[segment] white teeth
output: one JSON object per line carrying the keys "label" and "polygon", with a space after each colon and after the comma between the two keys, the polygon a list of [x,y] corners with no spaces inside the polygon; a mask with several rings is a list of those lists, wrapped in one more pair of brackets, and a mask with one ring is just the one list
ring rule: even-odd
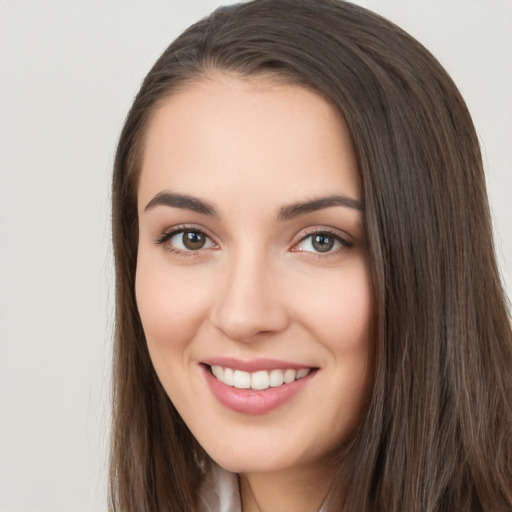
{"label": "white teeth", "polygon": [[277,387],[283,384],[284,380],[283,371],[279,370],[273,370],[270,372],[269,383],[270,387]]}
{"label": "white teeth", "polygon": [[239,370],[234,370],[230,368],[213,365],[211,368],[212,374],[219,380],[225,384],[240,389],[264,390],[270,387],[278,387],[284,384],[288,384],[296,380],[303,378],[311,373],[311,369],[304,368],[297,371],[292,369],[282,370],[276,369],[269,372],[264,370],[251,373]]}
{"label": "white teeth", "polygon": [[224,380],[223,376],[224,372],[224,370],[222,367],[218,366],[212,366],[212,372],[216,378],[223,381]]}
{"label": "white teeth", "polygon": [[234,373],[233,379],[233,383],[234,387],[241,389],[249,389],[251,385],[251,374],[247,372],[238,370],[235,370]]}
{"label": "white teeth", "polygon": [[284,372],[284,383],[288,384],[294,381],[296,377],[296,371],[291,369],[289,369]]}
{"label": "white teeth", "polygon": [[263,390],[269,388],[269,375],[267,371],[259,371],[251,374],[251,388],[257,390]]}
{"label": "white teeth", "polygon": [[223,379],[222,381],[226,384],[230,386],[234,386],[234,371],[230,368],[224,368],[224,374]]}
{"label": "white teeth", "polygon": [[297,371],[297,374],[296,378],[298,379],[302,378],[306,376],[310,373],[310,369],[308,369],[304,368]]}

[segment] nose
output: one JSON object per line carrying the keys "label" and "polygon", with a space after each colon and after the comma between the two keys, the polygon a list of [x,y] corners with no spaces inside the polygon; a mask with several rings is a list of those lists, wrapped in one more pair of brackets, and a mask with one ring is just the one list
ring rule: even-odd
{"label": "nose", "polygon": [[226,272],[222,274],[220,292],[211,310],[211,320],[214,326],[232,341],[249,342],[283,331],[289,323],[289,313],[286,305],[286,301],[279,284],[280,280],[276,275],[276,269],[272,270],[272,265],[263,257],[253,254],[246,257],[241,256],[226,264]]}

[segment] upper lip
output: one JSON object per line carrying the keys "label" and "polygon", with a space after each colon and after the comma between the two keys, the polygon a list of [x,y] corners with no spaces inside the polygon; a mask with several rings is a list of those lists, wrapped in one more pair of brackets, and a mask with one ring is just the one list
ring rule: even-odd
{"label": "upper lip", "polygon": [[261,358],[249,360],[244,360],[228,357],[214,357],[200,361],[204,364],[211,366],[218,366],[230,368],[234,370],[240,370],[248,372],[254,372],[264,370],[270,370],[279,369],[284,370],[291,369],[298,370],[306,368],[313,368],[312,366],[298,363],[280,360],[264,358]]}

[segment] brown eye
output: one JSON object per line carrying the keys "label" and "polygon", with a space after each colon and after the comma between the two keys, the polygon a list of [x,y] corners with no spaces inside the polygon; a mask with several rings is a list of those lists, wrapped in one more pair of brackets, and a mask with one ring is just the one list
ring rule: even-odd
{"label": "brown eye", "polygon": [[188,253],[205,249],[214,248],[215,245],[209,236],[197,229],[181,229],[168,233],[161,237],[157,242],[158,244],[166,246],[169,249],[177,252]]}
{"label": "brown eye", "polygon": [[334,246],[335,242],[335,238],[326,233],[320,233],[312,236],[312,245],[314,249],[318,252],[329,252]]}
{"label": "brown eye", "polygon": [[205,245],[207,237],[203,233],[196,231],[182,231],[182,240],[183,246],[189,250],[197,250],[202,249]]}
{"label": "brown eye", "polygon": [[332,233],[328,231],[317,231],[306,236],[294,247],[293,251],[306,252],[316,254],[336,253],[343,248],[350,248],[353,244],[348,240],[341,237],[340,235]]}

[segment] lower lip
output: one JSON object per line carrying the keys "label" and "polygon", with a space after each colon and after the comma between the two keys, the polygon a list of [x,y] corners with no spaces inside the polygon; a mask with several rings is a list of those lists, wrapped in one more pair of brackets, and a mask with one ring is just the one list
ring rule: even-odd
{"label": "lower lip", "polygon": [[209,367],[203,366],[203,372],[212,393],[221,404],[234,411],[239,413],[256,415],[265,413],[277,408],[291,399],[301,391],[310,381],[317,372],[313,371],[305,377],[288,384],[284,384],[277,387],[270,387],[264,390],[240,389],[226,385],[213,376],[210,371]]}

